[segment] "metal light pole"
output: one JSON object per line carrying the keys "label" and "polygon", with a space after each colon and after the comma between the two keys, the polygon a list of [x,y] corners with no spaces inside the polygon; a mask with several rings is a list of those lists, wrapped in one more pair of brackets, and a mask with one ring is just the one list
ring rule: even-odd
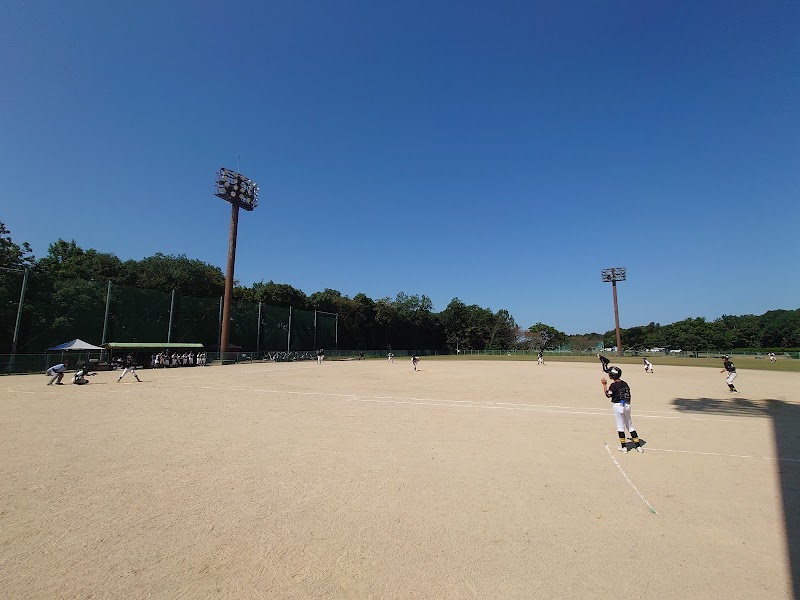
{"label": "metal light pole", "polygon": [[616,285],[617,281],[626,281],[626,268],[607,268],[602,270],[601,271],[601,277],[603,282],[612,282],[614,310],[616,332],[617,350],[617,356],[622,356],[621,334],[619,322],[617,295]]}
{"label": "metal light pole", "polygon": [[238,215],[240,207],[250,212],[257,206],[259,190],[258,186],[251,180],[234,171],[221,167],[217,178],[215,195],[232,204],[227,266],[222,314],[222,325],[220,339],[220,362],[224,364],[224,353],[228,350],[229,342],[231,308],[237,235],[238,231]]}

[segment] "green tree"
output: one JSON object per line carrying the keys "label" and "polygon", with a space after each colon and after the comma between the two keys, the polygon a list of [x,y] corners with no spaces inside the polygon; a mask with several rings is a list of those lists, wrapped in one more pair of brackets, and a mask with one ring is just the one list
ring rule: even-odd
{"label": "green tree", "polygon": [[538,322],[528,329],[531,348],[540,350],[553,349],[557,348],[566,344],[568,339],[566,334],[549,325]]}
{"label": "green tree", "polygon": [[393,301],[389,297],[378,300],[375,304],[376,340],[382,349],[391,346],[397,349],[402,347],[399,336],[395,335],[398,321],[398,311]]}
{"label": "green tree", "polygon": [[344,300],[348,299],[337,290],[327,288],[323,291],[314,293],[309,296],[309,303],[312,309],[320,311],[335,313],[340,312]]}
{"label": "green tree", "polygon": [[791,348],[800,346],[800,310],[791,311],[783,310],[776,310],[765,313],[761,318],[762,331],[761,342],[762,347],[769,348]]}
{"label": "green tree", "polygon": [[452,299],[445,309],[440,314],[440,321],[444,330],[445,338],[445,342],[449,348],[457,349],[465,348],[466,338],[464,328],[467,318],[467,310],[466,305],[457,297]]}
{"label": "green tree", "polygon": [[63,278],[77,278],[90,281],[94,280],[101,281],[109,280],[119,281],[123,272],[122,263],[118,257],[109,253],[100,253],[93,249],[85,250],[76,244],[75,240],[67,241],[60,239],[49,246],[47,255],[38,261],[37,266],[39,270],[54,277]]}
{"label": "green tree", "polygon": [[641,350],[646,347],[647,333],[646,328],[639,326],[634,327],[623,330],[621,334],[624,349]]}
{"label": "green tree", "polygon": [[140,288],[160,291],[169,293],[174,289],[181,295],[196,297],[218,297],[224,295],[225,277],[220,268],[195,259],[190,259],[184,254],[176,256],[159,253],[138,261],[126,261],[123,265],[122,283]]}
{"label": "green tree", "polygon": [[8,269],[24,269],[34,266],[35,260],[30,246],[26,241],[20,245],[14,242],[11,237],[10,232],[4,223],[0,222],[0,267]]}
{"label": "green tree", "polygon": [[310,308],[308,296],[302,291],[290,285],[275,283],[271,280],[266,283],[262,281],[253,284],[252,289],[252,294],[250,298],[253,301],[260,301],[269,306],[300,309],[306,309]]}
{"label": "green tree", "polygon": [[516,338],[518,327],[512,315],[505,309],[499,309],[493,316],[493,324],[487,344],[487,349],[495,349],[502,350],[515,348]]}
{"label": "green tree", "polygon": [[376,322],[375,318],[376,314],[376,302],[363,293],[358,293],[353,298],[352,329],[353,333],[348,340],[349,346],[354,349],[375,349],[379,348],[383,345],[377,342]]}
{"label": "green tree", "polygon": [[709,338],[709,328],[705,318],[700,317],[698,318],[688,318],[668,326],[666,339],[670,348],[686,350],[694,352],[705,349]]}
{"label": "green tree", "polygon": [[593,351],[597,349],[599,343],[601,346],[603,341],[601,334],[593,333],[586,333],[588,334],[572,335],[568,335],[567,342],[573,351],[584,352]]}
{"label": "green tree", "polygon": [[29,244],[24,241],[21,245],[14,242],[11,237],[10,232],[2,222],[0,222],[0,352],[9,352],[12,346],[21,291],[25,275],[20,271],[34,266],[34,258]]}

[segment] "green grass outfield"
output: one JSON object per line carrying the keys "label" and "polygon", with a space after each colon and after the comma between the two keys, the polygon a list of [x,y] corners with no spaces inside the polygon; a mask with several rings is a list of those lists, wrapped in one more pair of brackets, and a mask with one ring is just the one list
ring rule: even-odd
{"label": "green grass outfield", "polygon": [[[732,360],[738,369],[749,370],[800,372],[800,360],[783,357],[778,357],[777,362],[771,363],[768,358],[758,359],[752,356],[732,356]],[[713,358],[701,358],[658,356],[649,358],[656,371],[659,366],[679,366],[710,367],[722,369],[722,360]],[[450,355],[424,356],[422,360],[465,360],[518,361],[536,361],[537,355],[482,355]],[[545,354],[545,362],[581,362],[598,364],[597,356],[578,356]],[[641,357],[617,357],[607,354],[612,364],[625,365],[643,365]]]}

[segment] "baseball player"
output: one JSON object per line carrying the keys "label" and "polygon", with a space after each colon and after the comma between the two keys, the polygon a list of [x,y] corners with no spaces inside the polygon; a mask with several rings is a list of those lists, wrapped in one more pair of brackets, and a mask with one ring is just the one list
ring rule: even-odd
{"label": "baseball player", "polygon": [[393,359],[394,357],[393,353],[389,352],[388,354],[388,358],[387,362],[389,363],[393,363]]}
{"label": "baseball player", "polygon": [[608,366],[610,362],[610,360],[601,354],[598,353],[597,356],[601,363],[601,367],[604,372],[608,374]]}
{"label": "baseball player", "polygon": [[419,358],[416,354],[414,354],[411,359],[412,361],[413,370],[415,371],[419,370],[417,368],[417,365],[420,359]]}
{"label": "baseball player", "polygon": [[85,363],[81,368],[77,370],[72,379],[72,383],[78,385],[83,385],[89,383],[88,376],[93,376],[97,373],[90,373],[90,367],[89,363]]}
{"label": "baseball player", "polygon": [[537,364],[540,365],[544,365],[544,356],[542,351],[539,351],[538,355]]}
{"label": "baseball player", "polygon": [[723,369],[719,372],[723,373],[727,372],[726,382],[729,388],[729,391],[732,393],[739,394],[733,383],[737,376],[736,368],[734,364],[730,361],[730,357],[726,355],[722,356],[723,364]]}
{"label": "baseball player", "polygon": [[117,382],[120,382],[125,375],[130,372],[135,378],[139,382],[141,382],[136,372],[136,362],[133,354],[129,354],[126,358],[126,364],[125,368],[123,372],[118,379]]}
{"label": "baseball player", "polygon": [[70,362],[65,360],[64,362],[53,366],[49,368],[46,372],[47,375],[51,377],[51,378],[47,385],[52,385],[55,381],[56,385],[63,385],[62,381],[64,374]]}
{"label": "baseball player", "polygon": [[611,366],[607,372],[613,383],[607,387],[607,380],[604,376],[601,380],[605,396],[611,400],[621,446],[618,450],[623,453],[628,453],[625,430],[629,432],[637,452],[643,453],[644,449],[641,445],[638,435],[632,424],[631,413],[631,393],[629,385],[621,379],[622,371],[619,367]]}
{"label": "baseball player", "polygon": [[643,363],[645,372],[648,373],[654,373],[652,364],[647,358],[643,358]]}

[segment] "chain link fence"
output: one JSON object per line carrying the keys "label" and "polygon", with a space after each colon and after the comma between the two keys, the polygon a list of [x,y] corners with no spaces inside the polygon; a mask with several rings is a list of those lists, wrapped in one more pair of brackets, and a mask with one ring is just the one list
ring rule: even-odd
{"label": "chain link fence", "polygon": [[[147,344],[157,353],[161,344],[202,344],[211,357],[219,357],[223,298],[198,298],[98,281],[56,278],[38,273],[5,269],[0,269],[0,373],[40,372],[65,355],[48,353],[47,349],[76,338],[98,345],[113,342]],[[335,349],[338,343],[338,315],[320,311],[268,306],[258,302],[234,302],[231,311],[230,347],[224,358],[239,361],[241,356],[261,358],[271,352],[307,352],[322,348]],[[89,358],[67,353],[75,361]]]}

